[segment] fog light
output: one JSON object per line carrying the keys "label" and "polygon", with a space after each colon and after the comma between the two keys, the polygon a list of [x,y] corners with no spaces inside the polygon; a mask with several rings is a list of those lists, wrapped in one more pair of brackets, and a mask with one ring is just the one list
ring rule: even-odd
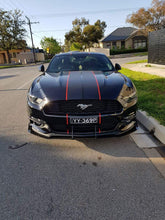
{"label": "fog light", "polygon": [[131,113],[131,114],[123,118],[123,120],[128,120],[129,121],[133,120],[136,116],[136,114],[135,113]]}
{"label": "fog light", "polygon": [[121,131],[125,131],[130,129],[133,128],[134,124],[135,126],[135,121],[132,121],[132,122],[123,128],[122,127]]}
{"label": "fog light", "polygon": [[39,126],[44,125],[45,125],[46,122],[42,120],[37,118],[31,117],[30,120],[31,120]]}

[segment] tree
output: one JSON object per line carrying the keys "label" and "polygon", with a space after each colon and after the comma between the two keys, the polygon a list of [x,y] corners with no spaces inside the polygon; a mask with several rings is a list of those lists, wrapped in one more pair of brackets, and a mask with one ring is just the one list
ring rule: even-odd
{"label": "tree", "polygon": [[80,43],[76,42],[75,42],[71,44],[70,50],[73,51],[81,51],[82,49],[82,45]]}
{"label": "tree", "polygon": [[91,47],[94,43],[98,43],[98,40],[102,38],[106,27],[106,23],[104,22],[99,21],[101,20],[97,20],[94,25],[89,25],[85,26],[83,30],[84,38],[85,45],[87,45],[87,47]]}
{"label": "tree", "polygon": [[40,43],[41,47],[46,51],[48,50],[50,54],[54,55],[60,52],[61,51],[61,47],[57,41],[57,40],[52,37],[43,37]]}
{"label": "tree", "polygon": [[145,29],[148,31],[155,31],[165,27],[165,1],[163,0],[153,0],[152,3],[151,7],[149,9],[141,8],[136,12],[128,16],[126,21],[129,23],[131,23],[135,26],[139,28]]}
{"label": "tree", "polygon": [[86,25],[89,25],[89,20],[84,19],[86,18],[82,18],[80,19],[77,18],[73,21],[72,22],[73,28],[69,32],[65,34],[65,40],[66,44],[71,45],[72,43],[76,43],[77,42],[81,44],[83,44],[84,41],[83,30]]}
{"label": "tree", "polygon": [[96,21],[94,25],[90,25],[88,20],[84,18],[79,19],[77,18],[72,22],[73,28],[69,32],[65,34],[65,45],[68,50],[69,50],[72,44],[75,43],[79,43],[81,49],[84,45],[86,47],[90,47],[94,44],[92,43],[98,43],[98,40],[102,38],[106,27],[106,23],[104,21],[102,22],[99,20]]}
{"label": "tree", "polygon": [[14,49],[24,49],[27,45],[25,40],[24,39],[26,31],[24,27],[25,22],[22,18],[22,12],[19,10],[9,11],[5,11],[1,9],[0,10],[0,48],[1,50],[5,50],[7,53],[8,59],[10,64],[11,60],[9,54],[9,50]]}

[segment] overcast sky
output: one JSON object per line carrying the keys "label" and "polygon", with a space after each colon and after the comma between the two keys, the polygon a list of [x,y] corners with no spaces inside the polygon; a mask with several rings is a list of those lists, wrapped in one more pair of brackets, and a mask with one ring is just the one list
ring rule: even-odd
{"label": "overcast sky", "polygon": [[[0,0],[0,8],[8,10],[20,9],[23,13],[24,16],[28,16],[32,22],[41,22],[38,24],[32,24],[32,30],[34,34],[34,41],[35,47],[40,47],[40,41],[43,36],[51,37],[52,36],[63,43],[65,33],[72,28],[72,22],[76,17],[79,18],[84,17],[90,20],[90,24],[92,24],[99,19],[106,22],[107,26],[105,33],[106,36],[118,27],[131,26],[131,25],[125,22],[127,15],[138,10],[141,7],[149,8],[151,5],[152,0],[84,0],[80,1],[76,0]],[[29,35],[26,40],[29,46],[32,46]],[[29,34],[29,30],[27,25],[28,36]]]}

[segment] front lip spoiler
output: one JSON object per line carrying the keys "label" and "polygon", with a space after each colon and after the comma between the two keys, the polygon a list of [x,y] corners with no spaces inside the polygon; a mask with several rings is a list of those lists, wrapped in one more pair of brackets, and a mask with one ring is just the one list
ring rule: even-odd
{"label": "front lip spoiler", "polygon": [[44,130],[38,126],[32,123],[29,123],[28,131],[31,133],[33,132],[38,134],[39,135],[47,138],[56,137],[72,137],[72,140],[75,137],[93,137],[109,135],[114,135],[116,136],[121,135],[131,130],[135,127],[136,127],[137,122],[135,121],[133,121],[129,124],[125,126],[126,129],[122,128],[124,129],[118,130],[104,131],[100,133],[95,131],[96,132],[79,133],[73,133],[73,132],[68,134],[66,133],[62,133],[48,132],[45,130]]}

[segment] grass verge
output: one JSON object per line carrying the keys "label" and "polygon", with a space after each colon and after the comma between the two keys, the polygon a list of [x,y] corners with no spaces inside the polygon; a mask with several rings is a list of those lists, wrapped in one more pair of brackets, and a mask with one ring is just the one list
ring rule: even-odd
{"label": "grass verge", "polygon": [[143,63],[147,63],[149,61],[146,59],[144,60],[140,60],[127,63],[128,64],[134,64]]}
{"label": "grass verge", "polygon": [[148,54],[148,52],[143,52],[135,54],[135,56],[147,56]]}
{"label": "grass verge", "polygon": [[145,111],[151,116],[157,119],[161,124],[165,126],[165,78],[162,78],[158,76],[140,72],[132,71],[128,69],[124,68],[122,68],[121,73],[122,73],[130,78],[134,83],[137,89],[138,95],[138,108]]}
{"label": "grass verge", "polygon": [[25,65],[9,65],[7,66],[0,66],[0,69],[11,68],[19,67],[23,67]]}

